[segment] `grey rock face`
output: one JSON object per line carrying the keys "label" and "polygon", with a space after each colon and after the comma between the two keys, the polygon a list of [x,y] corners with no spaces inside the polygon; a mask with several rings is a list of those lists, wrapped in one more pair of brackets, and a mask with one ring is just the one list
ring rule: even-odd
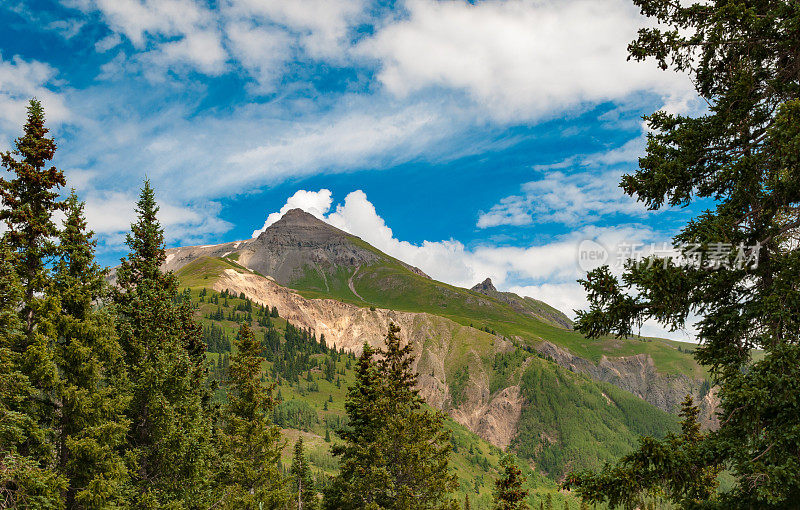
{"label": "grey rock face", "polygon": [[496,289],[490,278],[486,278],[484,281],[472,287],[471,290],[496,299],[509,305],[518,313],[529,316],[553,325],[566,329],[572,329],[572,321],[562,312],[550,306],[545,303],[529,297],[523,297],[511,292],[501,292]]}
{"label": "grey rock face", "polygon": [[269,227],[240,254],[241,263],[251,269],[272,277],[281,284],[289,284],[295,278],[300,277],[306,268],[316,268],[324,271],[335,266],[349,267],[353,268],[374,262],[381,258],[377,253],[357,245],[354,241],[358,238],[332,226],[299,209],[294,209],[289,211],[278,221]]}
{"label": "grey rock face", "polygon": [[486,278],[484,281],[472,287],[471,290],[482,293],[493,292],[497,292],[497,290],[494,286],[490,278]]}

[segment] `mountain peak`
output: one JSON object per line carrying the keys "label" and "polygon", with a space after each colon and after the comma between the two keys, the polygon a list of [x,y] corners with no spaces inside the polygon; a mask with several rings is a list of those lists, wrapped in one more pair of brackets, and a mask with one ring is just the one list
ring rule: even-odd
{"label": "mountain peak", "polygon": [[276,222],[272,225],[278,225],[279,223],[283,225],[321,226],[319,224],[328,225],[328,224],[309,213],[299,208],[295,208],[288,211]]}
{"label": "mountain peak", "polygon": [[498,290],[494,286],[492,282],[491,278],[487,278],[482,282],[473,286],[471,290],[476,291],[482,293],[490,292],[495,292]]}
{"label": "mountain peak", "polygon": [[308,242],[314,243],[327,243],[334,239],[341,241],[352,236],[307,212],[299,208],[295,208],[288,211],[279,219],[258,236],[257,240],[263,241],[281,238],[291,243],[297,242],[304,243]]}

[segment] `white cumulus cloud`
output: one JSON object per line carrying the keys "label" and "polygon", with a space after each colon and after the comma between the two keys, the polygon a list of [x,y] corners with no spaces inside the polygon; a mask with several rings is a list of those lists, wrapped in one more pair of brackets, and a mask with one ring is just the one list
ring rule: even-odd
{"label": "white cumulus cloud", "polygon": [[645,20],[629,0],[570,0],[558,1],[524,0],[489,0],[475,3],[463,1],[409,0],[406,4],[408,15],[380,28],[373,37],[361,44],[360,51],[380,62],[379,78],[388,90],[400,97],[432,86],[463,90],[494,117],[504,120],[531,119],[587,104],[625,99],[636,93],[655,93],[671,104],[680,104],[694,95],[691,85],[684,76],[660,71],[652,62],[636,63],[627,61],[627,46]]}
{"label": "white cumulus cloud", "polygon": [[[45,109],[48,125],[58,124],[71,118],[71,113],[65,103],[63,96],[52,89],[52,85],[57,82],[57,70],[45,63],[33,60],[26,60],[16,55],[7,61],[0,53],[0,135],[7,134],[9,141],[19,135],[20,126],[24,124],[28,102],[33,96],[41,101]],[[1,149],[7,150],[8,146]]]}
{"label": "white cumulus cloud", "polygon": [[625,195],[618,186],[620,179],[620,171],[606,171],[602,173],[587,171],[578,172],[568,175],[560,171],[549,171],[539,180],[527,182],[521,186],[522,194],[509,196],[502,199],[488,211],[480,213],[477,225],[480,229],[502,225],[522,225],[548,223],[556,223],[573,227],[592,223],[605,216],[622,214],[637,217],[642,217],[652,212],[633,198]]}

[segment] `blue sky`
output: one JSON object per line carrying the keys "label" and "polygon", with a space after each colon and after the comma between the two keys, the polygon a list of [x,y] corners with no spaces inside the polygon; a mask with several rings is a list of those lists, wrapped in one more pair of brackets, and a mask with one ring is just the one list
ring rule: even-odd
{"label": "blue sky", "polygon": [[[449,1],[417,0],[373,3],[366,0],[6,0],[0,8],[0,151],[9,148],[23,121],[25,101],[33,95],[43,100],[59,149],[56,162],[86,202],[89,221],[98,236],[100,260],[113,266],[124,253],[123,237],[133,217],[131,208],[143,178],[148,176],[157,190],[170,245],[207,244],[247,238],[290,207],[299,206],[448,282],[466,287],[491,276],[499,288],[539,298],[567,311],[584,306],[576,248],[587,238],[606,246],[613,257],[618,242],[666,242],[692,210],[647,211],[617,188],[620,174],[633,171],[645,145],[642,115],[661,108],[685,114],[701,111],[687,77],[626,60],[626,45],[646,22],[626,0]],[[663,334],[655,325],[646,325],[644,333]]]}

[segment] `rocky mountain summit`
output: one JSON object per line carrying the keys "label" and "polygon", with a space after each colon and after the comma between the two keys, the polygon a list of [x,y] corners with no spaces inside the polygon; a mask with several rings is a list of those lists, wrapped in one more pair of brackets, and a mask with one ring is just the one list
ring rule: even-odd
{"label": "rocky mountain summit", "polygon": [[471,290],[484,294],[488,294],[493,293],[498,291],[494,286],[492,282],[491,278],[486,278],[484,281],[472,287]]}

